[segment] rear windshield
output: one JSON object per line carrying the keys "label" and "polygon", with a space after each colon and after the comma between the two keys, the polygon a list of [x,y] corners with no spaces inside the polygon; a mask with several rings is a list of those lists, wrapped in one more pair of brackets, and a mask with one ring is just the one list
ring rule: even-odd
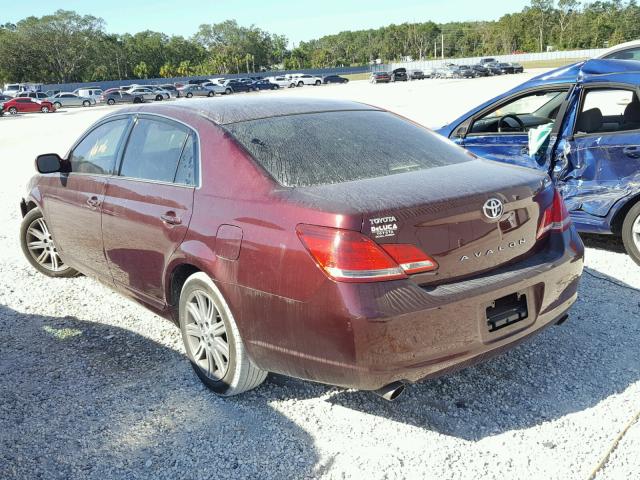
{"label": "rear windshield", "polygon": [[337,183],[384,176],[437,167],[471,160],[470,156],[441,137],[390,113],[378,111],[339,111],[275,117],[225,125],[228,130],[252,155],[255,159],[276,181],[285,186],[298,187]]}

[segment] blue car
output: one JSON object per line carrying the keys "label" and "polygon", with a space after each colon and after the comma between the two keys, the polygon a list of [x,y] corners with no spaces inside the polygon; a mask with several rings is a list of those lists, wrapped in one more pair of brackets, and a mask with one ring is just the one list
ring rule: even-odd
{"label": "blue car", "polygon": [[543,74],[475,108],[437,131],[482,158],[548,171],[563,197],[579,232],[620,235],[630,256],[640,265],[640,104],[639,99],[640,61],[595,59],[575,64]]}

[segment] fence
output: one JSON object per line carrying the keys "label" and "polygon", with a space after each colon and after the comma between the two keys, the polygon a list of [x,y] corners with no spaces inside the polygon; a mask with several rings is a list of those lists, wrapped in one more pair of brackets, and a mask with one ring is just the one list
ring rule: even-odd
{"label": "fence", "polygon": [[[576,50],[549,52],[502,55],[490,56],[500,62],[525,62],[545,60],[568,59],[580,59],[591,58],[599,55],[605,51],[605,49],[590,49],[586,50]],[[394,69],[403,67],[409,70],[419,70],[428,71],[442,67],[447,64],[468,65],[477,64],[483,57],[474,57],[434,60],[393,63],[373,66],[372,71],[390,71]]]}
{"label": "fence", "polygon": [[119,80],[113,80],[90,82],[62,83],[63,84],[47,84],[41,89],[44,91],[72,91],[76,89],[90,87],[99,87],[105,90],[109,88],[115,88],[134,84],[147,85],[172,84],[177,82],[186,83],[190,80],[220,77],[229,78],[236,78],[252,76],[259,76],[263,77],[283,75],[287,73],[305,73],[313,75],[346,74],[362,73],[371,71],[369,66],[360,66],[356,67],[343,67],[320,69],[284,70],[262,72],[233,74],[218,74],[206,76],[191,76],[185,77],[163,78]]}

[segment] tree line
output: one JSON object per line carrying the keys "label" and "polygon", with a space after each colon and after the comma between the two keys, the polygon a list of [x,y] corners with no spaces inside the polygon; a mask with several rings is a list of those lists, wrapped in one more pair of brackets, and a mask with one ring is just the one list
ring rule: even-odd
{"label": "tree line", "polygon": [[135,34],[111,34],[106,32],[104,19],[64,10],[40,17],[31,16],[16,23],[0,25],[0,81],[32,81],[45,83],[162,77],[175,77],[264,71],[273,68],[298,69],[364,65],[379,60],[386,62],[408,57],[419,59],[460,57],[543,51],[550,47],[557,49],[597,48],[612,45],[640,37],[640,8],[635,0],[613,0],[582,3],[577,0],[533,0],[522,11],[505,15],[496,21],[436,23],[432,22],[394,24],[375,29],[341,32],[291,46],[286,36],[265,31],[256,26],[243,27],[234,20],[201,25],[196,33],[189,38],[146,30]]}

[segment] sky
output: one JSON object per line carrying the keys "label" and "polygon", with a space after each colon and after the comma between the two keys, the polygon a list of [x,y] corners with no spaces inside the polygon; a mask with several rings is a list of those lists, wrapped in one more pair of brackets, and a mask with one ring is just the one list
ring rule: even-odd
{"label": "sky", "polygon": [[170,35],[175,34],[189,37],[196,32],[201,23],[216,23],[229,19],[236,19],[239,24],[246,26],[253,24],[269,32],[287,35],[292,44],[346,30],[355,30],[379,27],[393,23],[433,21],[437,23],[471,20],[494,20],[507,13],[515,12],[530,4],[529,0],[324,0],[190,0],[185,1],[173,0],[103,0],[96,2],[76,0],[57,1],[45,0],[23,0],[19,2],[11,2],[13,9],[1,8],[0,23],[15,22],[30,15],[39,16],[50,14],[58,8],[70,10],[103,18],[106,23],[106,30],[111,33],[134,33],[144,30],[159,31]]}

